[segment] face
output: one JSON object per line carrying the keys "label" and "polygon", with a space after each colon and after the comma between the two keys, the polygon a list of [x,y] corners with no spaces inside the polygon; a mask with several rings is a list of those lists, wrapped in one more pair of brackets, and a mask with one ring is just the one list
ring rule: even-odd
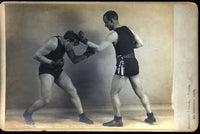
{"label": "face", "polygon": [[79,42],[76,38],[75,41],[71,42],[73,46],[78,46],[79,44]]}
{"label": "face", "polygon": [[108,20],[106,16],[103,18],[103,22],[104,21],[106,27],[110,30],[110,31],[114,29],[114,25],[112,21]]}
{"label": "face", "polygon": [[78,46],[79,45],[79,41],[77,40],[71,42],[67,39],[66,38],[63,42],[64,46],[66,46],[70,44],[70,45],[74,46]]}

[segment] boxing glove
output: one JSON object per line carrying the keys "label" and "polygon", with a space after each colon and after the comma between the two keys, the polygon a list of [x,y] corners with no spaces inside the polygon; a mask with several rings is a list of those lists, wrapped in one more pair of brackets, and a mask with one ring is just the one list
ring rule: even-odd
{"label": "boxing glove", "polygon": [[95,50],[93,48],[89,47],[87,47],[86,52],[84,52],[83,56],[84,54],[87,58],[92,55],[95,54]]}

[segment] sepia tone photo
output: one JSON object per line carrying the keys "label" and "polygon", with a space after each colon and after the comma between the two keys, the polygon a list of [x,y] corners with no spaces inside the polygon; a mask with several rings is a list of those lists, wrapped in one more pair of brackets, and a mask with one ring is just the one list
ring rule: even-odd
{"label": "sepia tone photo", "polygon": [[[184,30],[193,30],[179,27],[182,17],[182,10],[191,12],[185,15],[192,18],[193,25],[191,27],[195,29],[197,16],[197,10],[193,4],[184,3],[156,2],[42,2],[6,2],[1,5],[1,44],[1,56],[1,128],[5,131],[192,131],[196,128],[198,120],[198,111],[197,56],[196,46],[197,35],[197,31],[190,35],[194,41],[189,45],[193,46],[188,53],[193,56],[186,57],[182,64],[189,64],[196,69],[188,71],[183,69],[179,72],[181,62],[180,57],[179,50],[183,51],[189,46],[179,46],[180,41],[184,45],[184,42],[180,36]],[[183,113],[186,117],[181,120],[179,113]],[[179,84],[185,81],[185,85],[180,88]],[[187,123],[180,125],[183,120],[187,120]],[[185,80],[182,75],[186,76]],[[181,110],[184,105],[185,109]]]}

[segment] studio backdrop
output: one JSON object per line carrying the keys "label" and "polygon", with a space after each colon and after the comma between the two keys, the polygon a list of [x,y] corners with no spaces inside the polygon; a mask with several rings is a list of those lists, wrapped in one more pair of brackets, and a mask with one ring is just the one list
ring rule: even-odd
{"label": "studio backdrop", "polygon": [[[38,75],[39,62],[33,60],[33,54],[43,45],[46,40],[52,36],[58,35],[62,35],[68,30],[72,30],[77,33],[81,30],[85,33],[88,39],[98,44],[103,40],[110,31],[105,26],[103,19],[104,13],[109,10],[114,10],[118,13],[120,24],[128,26],[138,34],[143,42],[144,46],[135,50],[136,56],[138,60],[140,68],[140,76],[144,91],[149,97],[151,104],[171,104],[172,87],[173,83],[172,75],[173,71],[173,6],[169,3],[133,3],[129,2],[123,3],[109,3],[105,4],[98,3],[89,3],[45,4],[8,4],[5,9],[6,16],[5,20],[6,28],[6,108],[24,108],[28,106],[40,96],[40,83]],[[84,107],[105,106],[111,105],[110,98],[110,91],[112,78],[115,70],[115,54],[113,45],[100,52],[77,64],[73,64],[65,54],[65,63],[64,70],[71,78],[77,90]],[[69,107],[73,106],[70,101],[68,94],[54,84],[53,88],[52,97],[49,107]],[[122,106],[127,104],[134,105],[141,104],[130,85],[128,80],[126,85],[120,95]],[[79,55],[85,51],[86,46],[82,44],[74,48],[76,54]]]}

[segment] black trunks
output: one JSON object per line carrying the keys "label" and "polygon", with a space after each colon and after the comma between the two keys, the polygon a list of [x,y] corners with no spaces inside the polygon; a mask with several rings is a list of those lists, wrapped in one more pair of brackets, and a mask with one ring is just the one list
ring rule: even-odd
{"label": "black trunks", "polygon": [[[138,62],[136,58],[124,58],[124,64],[125,68],[124,72],[124,76],[128,77],[136,75],[139,73],[139,67]],[[119,75],[117,73],[117,71],[116,69],[115,74]]]}
{"label": "black trunks", "polygon": [[48,68],[41,66],[39,68],[39,75],[44,74],[50,74],[56,79],[54,80],[58,79],[63,70],[62,68],[58,68],[54,69]]}

